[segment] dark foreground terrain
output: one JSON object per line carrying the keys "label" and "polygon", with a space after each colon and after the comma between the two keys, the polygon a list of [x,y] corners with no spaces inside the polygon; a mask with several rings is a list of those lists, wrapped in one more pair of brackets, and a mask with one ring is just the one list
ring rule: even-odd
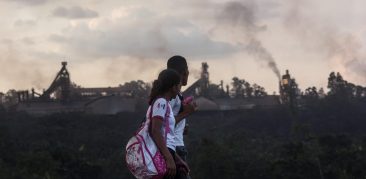
{"label": "dark foreground terrain", "polygon": [[[321,178],[366,178],[366,106],[364,101],[337,104],[329,102],[318,102],[313,105],[291,111],[285,106],[268,109],[254,109],[246,111],[198,112],[189,118],[190,129],[186,141],[189,152],[189,160],[192,178]],[[40,117],[33,117],[23,113],[10,113],[2,111],[0,115],[0,179],[16,179],[92,179],[96,178],[111,179],[120,179],[133,178],[125,166],[124,157],[124,148],[126,143],[143,119],[144,112],[132,113],[123,113],[114,116],[94,115],[87,115],[78,113],[58,114]]]}

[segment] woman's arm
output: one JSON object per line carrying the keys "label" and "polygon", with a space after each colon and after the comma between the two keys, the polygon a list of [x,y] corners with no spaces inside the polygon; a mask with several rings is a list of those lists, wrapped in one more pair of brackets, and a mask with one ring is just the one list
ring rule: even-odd
{"label": "woman's arm", "polygon": [[157,117],[153,117],[151,120],[152,123],[151,128],[151,135],[157,147],[164,157],[166,161],[167,167],[167,175],[171,177],[174,177],[176,173],[176,166],[173,157],[166,146],[161,132],[161,128],[163,124],[163,122],[161,118]]}

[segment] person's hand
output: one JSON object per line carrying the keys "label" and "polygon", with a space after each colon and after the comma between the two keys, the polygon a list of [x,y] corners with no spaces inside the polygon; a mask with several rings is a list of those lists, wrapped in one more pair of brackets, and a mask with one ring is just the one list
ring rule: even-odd
{"label": "person's hand", "polygon": [[188,97],[183,100],[183,104],[188,104],[192,102],[193,100],[193,96],[190,96]]}
{"label": "person's hand", "polygon": [[176,165],[174,160],[172,156],[170,154],[167,158],[166,156],[166,161],[167,169],[166,176],[169,178],[174,178],[176,174]]}
{"label": "person's hand", "polygon": [[189,167],[187,163],[180,159],[181,160],[177,160],[176,166],[177,164],[177,169],[181,171],[187,175],[188,175],[190,171]]}
{"label": "person's hand", "polygon": [[194,102],[186,104],[183,105],[183,113],[184,111],[187,115],[191,114],[197,110],[197,104]]}

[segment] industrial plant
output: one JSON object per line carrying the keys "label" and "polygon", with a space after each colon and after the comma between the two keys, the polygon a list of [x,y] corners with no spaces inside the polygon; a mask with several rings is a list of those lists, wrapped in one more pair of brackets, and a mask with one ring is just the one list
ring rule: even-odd
{"label": "industrial plant", "polygon": [[[150,91],[151,85],[140,80],[136,81],[132,81],[115,87],[107,87],[85,88],[79,86],[71,81],[70,74],[67,68],[67,62],[61,62],[61,68],[48,88],[39,93],[32,88],[31,90],[13,91],[9,91],[7,95],[0,93],[0,103],[8,110],[19,112],[24,112],[34,115],[44,115],[54,113],[83,112],[93,114],[116,114],[122,112],[133,112],[146,109],[146,100]],[[288,69],[279,82],[279,95],[268,95],[264,88],[256,84],[251,85],[251,83],[233,76],[231,87],[228,85],[224,86],[223,80],[218,84],[210,83],[209,66],[206,62],[202,63],[200,78],[182,92],[184,96],[193,96],[198,106],[199,111],[249,110],[255,108],[272,108],[284,104],[297,105],[296,101],[299,91],[295,79],[291,78]]]}

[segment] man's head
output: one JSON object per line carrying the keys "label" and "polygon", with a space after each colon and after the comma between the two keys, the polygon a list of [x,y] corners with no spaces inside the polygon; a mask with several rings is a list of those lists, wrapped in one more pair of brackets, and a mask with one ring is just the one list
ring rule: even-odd
{"label": "man's head", "polygon": [[183,86],[187,85],[188,77],[189,74],[188,67],[186,60],[184,57],[176,55],[177,56],[173,56],[170,58],[169,59],[167,63],[167,67],[168,69],[172,69],[176,71],[180,74],[181,78],[181,82],[182,86]]}

